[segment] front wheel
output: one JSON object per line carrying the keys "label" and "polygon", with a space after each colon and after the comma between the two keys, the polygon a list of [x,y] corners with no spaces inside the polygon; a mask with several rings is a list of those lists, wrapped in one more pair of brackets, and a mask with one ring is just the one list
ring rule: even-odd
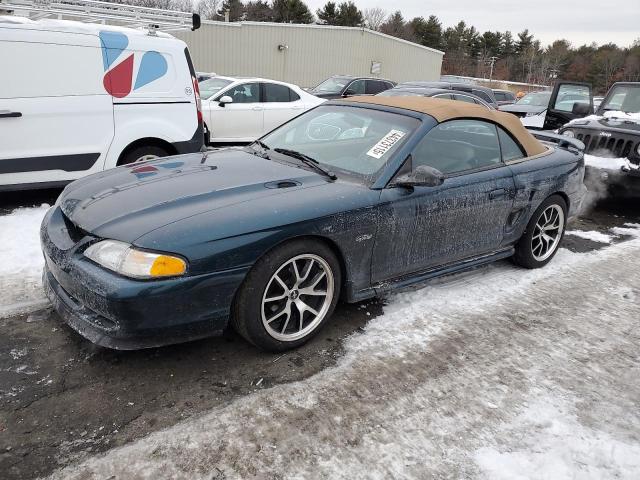
{"label": "front wheel", "polygon": [[543,202],[534,213],[529,222],[523,235],[516,245],[516,250],[513,258],[516,264],[526,268],[539,268],[547,264],[556,254],[565,231],[566,223],[567,205],[565,200],[560,195],[552,195]]}
{"label": "front wheel", "polygon": [[248,274],[235,299],[232,311],[232,325],[246,339],[260,348],[271,351],[282,351],[298,347],[316,335],[331,315],[338,300],[341,281],[340,265],[334,253],[322,242],[315,240],[302,240],[280,246],[260,259]]}

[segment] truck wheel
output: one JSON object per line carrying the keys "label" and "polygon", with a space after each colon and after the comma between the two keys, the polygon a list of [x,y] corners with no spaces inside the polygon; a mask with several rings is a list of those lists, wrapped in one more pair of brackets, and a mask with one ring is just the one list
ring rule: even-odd
{"label": "truck wheel", "polygon": [[245,339],[262,349],[270,351],[282,351],[295,348],[303,344],[315,336],[333,312],[339,296],[341,281],[340,265],[333,252],[322,242],[315,240],[304,240],[285,244],[268,253],[257,262],[248,274],[237,295],[232,308],[232,325]]}
{"label": "truck wheel", "polygon": [[169,155],[167,151],[161,147],[153,145],[143,145],[132,149],[125,154],[118,163],[118,165],[123,165],[137,163],[162,157]]}
{"label": "truck wheel", "polygon": [[539,206],[532,216],[523,235],[516,245],[513,259],[517,265],[530,269],[539,268],[547,264],[556,254],[564,234],[566,225],[567,205],[564,199],[558,195],[552,195]]}

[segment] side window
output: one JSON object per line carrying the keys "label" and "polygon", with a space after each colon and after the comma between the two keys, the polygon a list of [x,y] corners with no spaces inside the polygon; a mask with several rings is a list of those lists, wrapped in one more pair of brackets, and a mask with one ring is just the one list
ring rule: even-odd
{"label": "side window", "polygon": [[500,148],[496,126],[487,122],[475,120],[452,120],[438,125],[429,131],[412,152],[412,165],[414,169],[420,165],[426,165],[437,169],[446,174],[454,174],[477,169],[501,165]]}
{"label": "side window", "polygon": [[260,92],[259,83],[248,83],[244,84],[236,85],[222,95],[228,95],[233,99],[233,103],[256,103],[260,101]]}
{"label": "side window", "polygon": [[502,155],[502,160],[506,162],[522,158],[526,156],[524,152],[521,148],[509,134],[500,127],[497,127],[501,147]]}
{"label": "side window", "polygon": [[507,101],[506,94],[502,92],[494,92],[494,95],[497,101]]}
{"label": "side window", "polygon": [[387,89],[385,82],[384,82],[377,80],[366,80],[366,94],[376,94],[381,92]]}
{"label": "side window", "polygon": [[479,97],[485,101],[489,103],[492,103],[493,101],[489,95],[485,92],[481,90],[474,90],[473,93],[474,94]]}
{"label": "side window", "polygon": [[476,101],[471,97],[466,95],[458,94],[453,94],[453,99],[456,100],[465,102],[470,103],[476,104]]}
{"label": "side window", "polygon": [[346,94],[351,95],[358,95],[365,94],[365,80],[357,80],[355,81],[354,81],[349,85],[345,91]]}
{"label": "side window", "polygon": [[575,103],[584,103],[589,104],[590,102],[589,88],[586,86],[566,84],[561,84],[558,90],[558,94],[555,101],[554,109],[557,110],[567,112],[572,112]]}
{"label": "side window", "polygon": [[264,86],[265,102],[289,102],[294,101],[299,99],[300,97],[288,87],[280,84],[265,83]]}

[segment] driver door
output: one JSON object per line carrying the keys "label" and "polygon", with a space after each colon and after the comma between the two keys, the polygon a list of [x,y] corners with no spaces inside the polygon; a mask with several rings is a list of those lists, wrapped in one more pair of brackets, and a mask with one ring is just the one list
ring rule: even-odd
{"label": "driver door", "polygon": [[418,186],[413,188],[394,187],[393,182],[381,192],[380,225],[374,248],[372,266],[372,282],[376,283],[454,263],[463,259],[493,252],[502,247],[507,224],[513,205],[514,180],[511,171],[502,161],[500,143],[496,126],[488,122],[473,120],[454,120],[440,124],[430,130],[416,147],[401,170],[405,174],[420,165],[428,165],[441,171],[446,177],[443,184],[435,187]]}
{"label": "driver door", "polygon": [[[261,100],[261,93],[260,82],[250,82],[233,86],[215,96],[215,100],[211,100],[209,124],[212,142],[219,141],[253,141],[264,133],[264,105]],[[224,96],[230,96],[233,103],[222,104],[218,101]]]}
{"label": "driver door", "polygon": [[585,117],[593,111],[593,98],[591,84],[578,82],[574,82],[560,81],[555,84],[551,97],[544,121],[543,130],[555,130],[561,127],[573,119]]}

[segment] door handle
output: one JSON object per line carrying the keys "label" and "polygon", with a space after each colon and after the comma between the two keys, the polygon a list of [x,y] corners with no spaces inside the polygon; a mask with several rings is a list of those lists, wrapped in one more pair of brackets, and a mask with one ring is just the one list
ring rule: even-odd
{"label": "door handle", "polygon": [[0,110],[0,118],[15,118],[22,117],[22,113],[20,112],[14,112],[6,110]]}
{"label": "door handle", "polygon": [[489,198],[492,200],[505,197],[507,193],[506,189],[502,188],[503,189],[496,189],[489,192]]}
{"label": "door handle", "polygon": [[256,106],[251,109],[254,111],[262,111],[263,109],[263,107]]}

